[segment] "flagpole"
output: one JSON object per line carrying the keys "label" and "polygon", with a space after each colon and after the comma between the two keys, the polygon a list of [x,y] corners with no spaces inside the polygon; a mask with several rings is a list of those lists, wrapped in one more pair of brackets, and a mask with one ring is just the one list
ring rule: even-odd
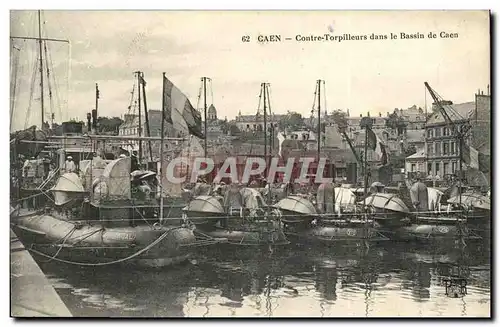
{"label": "flagpole", "polygon": [[[141,137],[142,135],[142,129],[141,108],[141,82],[140,77],[141,79],[141,73],[140,71],[136,71],[137,76],[138,88],[138,114],[139,112],[138,119],[138,125],[139,123],[138,130],[138,136]],[[139,157],[138,159],[140,168],[142,165],[142,140],[139,140],[139,145],[138,143],[139,149]]]}
{"label": "flagpole", "polygon": [[160,214],[159,221],[161,225],[163,222],[163,211],[164,207],[163,196],[163,165],[164,143],[164,133],[165,111],[165,94],[164,96],[165,88],[165,73],[163,73],[163,78],[162,83],[163,81],[162,104],[162,109],[161,128],[160,151],[160,165],[159,169],[160,183]]}
{"label": "flagpole", "polygon": [[96,83],[96,90],[95,103],[96,115],[98,112],[98,104],[99,96],[100,96],[99,94],[98,83]]}
{"label": "flagpole", "polygon": [[365,218],[367,218],[366,215],[366,201],[367,195],[368,173],[368,162],[367,158],[368,144],[368,135],[369,131],[371,131],[370,127],[371,125],[371,119],[368,115],[368,117],[363,117],[360,123],[361,127],[366,129],[365,130],[364,155],[364,167],[363,171],[364,175],[364,193],[363,206],[363,210],[365,213]]}
{"label": "flagpole", "polygon": [[[147,105],[146,90],[146,83],[144,79],[144,73],[141,73],[141,77],[140,80],[142,84],[142,89],[144,105],[145,119],[146,131],[149,137],[151,136],[149,120]],[[153,162],[153,158],[151,141],[148,141],[148,145],[150,157],[150,161]]]}
{"label": "flagpole", "polygon": [[207,77],[202,77],[204,94],[204,134],[205,136],[204,143],[205,150],[204,153],[206,159],[208,151],[207,146],[207,104],[206,89],[206,85]]}
{"label": "flagpole", "polygon": [[365,135],[364,154],[364,166],[363,170],[364,176],[364,195],[363,206],[363,210],[366,214],[366,207],[367,187],[368,180],[367,167],[367,159],[368,139],[368,127],[369,126],[365,125]]}

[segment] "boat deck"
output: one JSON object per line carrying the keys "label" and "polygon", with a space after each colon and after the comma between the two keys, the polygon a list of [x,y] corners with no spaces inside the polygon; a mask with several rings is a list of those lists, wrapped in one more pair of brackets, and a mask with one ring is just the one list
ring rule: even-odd
{"label": "boat deck", "polygon": [[19,318],[38,317],[71,317],[72,315],[29,252],[28,252],[11,229],[10,234],[11,243],[10,256],[11,269],[10,267],[11,299],[11,317]]}

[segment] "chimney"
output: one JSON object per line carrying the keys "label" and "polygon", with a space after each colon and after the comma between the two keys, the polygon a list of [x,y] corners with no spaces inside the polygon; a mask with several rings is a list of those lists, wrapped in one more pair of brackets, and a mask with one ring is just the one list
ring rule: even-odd
{"label": "chimney", "polygon": [[489,97],[490,93],[490,86],[488,83],[487,88],[487,94]]}
{"label": "chimney", "polygon": [[361,117],[363,117],[361,113],[360,116]]}
{"label": "chimney", "polygon": [[379,117],[382,117],[382,115],[380,111],[379,113]]}
{"label": "chimney", "polygon": [[483,91],[481,91],[481,95],[483,95]]}
{"label": "chimney", "polygon": [[390,113],[388,112],[386,114],[388,118],[390,115]]}
{"label": "chimney", "polygon": [[368,110],[367,115],[369,118],[370,116],[370,112]]}
{"label": "chimney", "polygon": [[96,131],[97,129],[97,110],[93,109],[92,112],[92,126]]}
{"label": "chimney", "polygon": [[92,128],[91,120],[92,118],[91,113],[87,113],[87,119],[88,131],[90,132]]}

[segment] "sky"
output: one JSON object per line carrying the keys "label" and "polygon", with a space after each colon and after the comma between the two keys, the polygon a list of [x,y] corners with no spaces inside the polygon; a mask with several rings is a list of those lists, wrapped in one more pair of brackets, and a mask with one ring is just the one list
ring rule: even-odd
{"label": "sky", "polygon": [[[233,119],[238,113],[255,114],[259,106],[260,82],[270,82],[271,111],[275,113],[298,112],[309,118],[313,104],[316,79],[325,80],[321,106],[329,111],[349,108],[350,115],[387,113],[395,108],[430,105],[431,101],[423,86],[426,80],[442,97],[457,103],[473,101],[478,88],[485,91],[490,81],[490,44],[488,12],[483,11],[262,11],[204,11],[42,11],[43,36],[69,40],[71,44],[49,42],[51,64],[53,104],[45,97],[46,112],[54,112],[56,122],[74,118],[85,120],[86,113],[95,107],[95,82],[100,86],[99,114],[103,116],[121,116],[127,113],[135,78],[133,72],[139,70],[145,73],[148,109],[161,109],[162,71],[187,96],[195,107],[202,107],[203,100],[198,103],[202,75],[211,78],[207,94],[208,105],[215,104],[219,118]],[[30,87],[37,49],[36,41],[14,41],[10,42],[21,50],[11,50],[11,75],[17,70],[16,98],[11,130],[40,123],[40,92],[37,83]],[[37,13],[33,11],[11,11],[10,36],[37,36]],[[355,35],[387,34],[398,34],[398,40],[361,40],[318,42],[296,42],[296,35]],[[261,43],[256,41],[257,35],[281,34],[283,42]],[[400,39],[400,32],[408,34],[423,33],[426,39]],[[459,34],[458,38],[439,38],[441,31]],[[437,38],[427,39],[428,32],[436,32]],[[241,42],[244,35],[250,36],[250,42]],[[17,69],[13,63],[17,55],[19,62]],[[293,39],[285,42],[285,36]]]}

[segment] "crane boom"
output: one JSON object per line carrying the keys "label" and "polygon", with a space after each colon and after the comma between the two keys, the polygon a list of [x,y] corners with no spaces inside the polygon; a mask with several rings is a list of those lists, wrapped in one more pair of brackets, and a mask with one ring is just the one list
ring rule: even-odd
{"label": "crane boom", "polygon": [[437,106],[441,114],[454,133],[457,137],[463,137],[466,132],[467,134],[467,130],[471,127],[469,126],[460,130],[457,126],[457,124],[452,120],[447,112],[442,105],[440,101],[432,89],[427,82],[424,82],[424,84],[434,101],[434,102]]}
{"label": "crane boom", "polygon": [[356,151],[352,142],[349,137],[345,131],[346,130],[339,130],[339,131],[343,136],[344,138],[347,142],[358,163],[362,163],[360,158]]}

